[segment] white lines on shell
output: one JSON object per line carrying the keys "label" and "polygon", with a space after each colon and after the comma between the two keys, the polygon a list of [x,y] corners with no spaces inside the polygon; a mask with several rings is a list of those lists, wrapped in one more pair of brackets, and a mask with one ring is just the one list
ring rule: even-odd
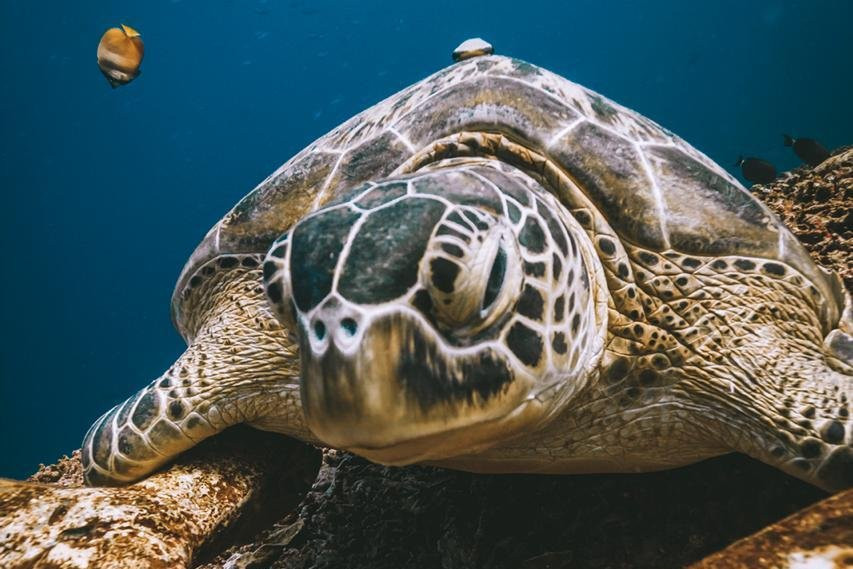
{"label": "white lines on shell", "polygon": [[679,150],[683,150],[683,146],[673,142],[665,143],[646,141],[637,141],[636,144],[641,148],[670,148]]}
{"label": "white lines on shell", "polygon": [[666,213],[661,190],[652,170],[651,166],[641,148],[634,142],[635,148],[637,151],[645,173],[651,185],[652,192],[655,198],[656,206],[658,214],[659,225],[663,238],[663,244],[666,250],[671,249],[666,220]]}
{"label": "white lines on shell", "polygon": [[220,250],[220,237],[222,222],[218,222],[214,230],[215,231],[214,236],[214,246],[216,254],[218,254]]}
{"label": "white lines on shell", "polygon": [[328,175],[316,197],[315,198],[312,203],[311,209],[314,210],[318,209],[319,205],[326,194],[328,188],[337,171],[342,160],[345,155],[345,151],[340,153],[332,169]]}
{"label": "white lines on shell", "polygon": [[[388,128],[393,130],[398,122],[414,113],[419,108],[427,102],[434,98],[442,96],[445,92],[459,85],[481,79],[504,79],[530,87],[539,91],[549,98],[554,100],[574,113],[578,112],[568,104],[566,100],[561,98],[537,85],[532,84],[516,77],[486,73],[481,73],[459,78],[454,78],[444,84],[442,88],[431,94],[425,97],[410,107],[407,111],[396,118]],[[579,87],[567,80],[562,81],[577,90]]]}
{"label": "white lines on shell", "polygon": [[549,139],[546,145],[546,148],[549,149],[555,144],[562,138],[571,131],[586,120],[586,117],[581,117],[561,129]]}
{"label": "white lines on shell", "polygon": [[377,186],[372,182],[367,182],[367,188],[349,201],[340,205],[349,205],[360,210],[367,211],[360,207],[355,204],[362,199]]}
{"label": "white lines on shell", "polygon": [[[570,102],[541,87],[518,78],[504,75],[493,75],[489,77],[504,79],[524,85],[539,91],[547,97],[559,103],[559,104],[575,113],[578,112],[577,108],[570,105]],[[569,81],[564,79],[563,83],[568,85],[575,91],[579,89],[579,86]],[[578,100],[573,98],[572,100]]]}
{"label": "white lines on shell", "polygon": [[119,429],[117,423],[118,412],[110,415],[110,423],[112,430],[110,440],[110,446],[111,448],[108,460],[109,471],[115,471],[115,460],[118,455],[121,454],[118,448]]}
{"label": "white lines on shell", "polygon": [[387,129],[391,132],[398,140],[404,144],[409,151],[414,155],[417,151],[415,147],[409,139],[392,126]]}
{"label": "white lines on shell", "polygon": [[349,149],[347,148],[341,149],[324,147],[322,148],[318,147],[313,153],[321,154],[340,155],[345,153]]}
{"label": "white lines on shell", "polygon": [[471,76],[458,81],[454,81],[447,83],[444,87],[425,97],[410,107],[407,112],[403,113],[392,122],[387,128],[392,131],[396,130],[396,126],[400,121],[416,112],[420,107],[433,98],[440,96],[450,89],[466,81],[473,80],[483,76]]}
{"label": "white lines on shell", "polygon": [[504,195],[504,192],[492,181],[485,177],[481,174],[472,168],[464,168],[463,170],[473,176],[477,178],[483,182],[488,186],[492,187],[500,196]]}
{"label": "white lines on shell", "polygon": [[294,164],[305,158],[307,156],[325,153],[330,154],[341,154],[342,150],[320,148],[317,144],[321,141],[329,137],[331,132],[320,139],[311,144],[308,148],[304,149],[288,160],[257,185],[252,191],[259,189],[267,185],[271,182],[279,177],[282,173],[290,168]]}
{"label": "white lines on shell", "polygon": [[639,154],[642,154],[642,150],[638,141],[626,135],[626,133],[615,129],[595,119],[588,119],[588,122],[592,124],[597,128],[625,141],[633,145]]}

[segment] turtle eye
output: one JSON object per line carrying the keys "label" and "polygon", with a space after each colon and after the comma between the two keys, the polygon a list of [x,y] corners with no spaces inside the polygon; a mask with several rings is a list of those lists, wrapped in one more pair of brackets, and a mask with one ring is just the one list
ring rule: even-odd
{"label": "turtle eye", "polygon": [[486,286],[481,306],[481,317],[486,315],[491,307],[497,299],[503,284],[506,272],[507,259],[506,252],[502,244],[498,248],[493,261]]}
{"label": "turtle eye", "polygon": [[475,334],[492,323],[512,305],[513,286],[520,284],[521,274],[520,263],[512,248],[512,242],[508,238],[507,229],[500,226],[494,226],[482,234],[482,239],[476,238],[472,240],[477,246],[467,248],[462,256],[451,259],[444,255],[446,249],[442,248],[427,263],[427,289],[431,298],[432,311],[443,328],[457,335]]}

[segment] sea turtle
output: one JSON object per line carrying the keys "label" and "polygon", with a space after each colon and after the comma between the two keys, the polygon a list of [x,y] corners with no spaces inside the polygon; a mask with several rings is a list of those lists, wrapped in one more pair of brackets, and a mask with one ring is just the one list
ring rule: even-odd
{"label": "sea turtle", "polygon": [[464,59],[366,110],[307,147],[251,191],[211,229],[184,266],[171,302],[173,321],[189,348],[163,375],[100,418],[84,437],[83,460],[89,484],[120,484],[139,479],[208,436],[240,423],[355,452],[379,463],[401,465],[420,462],[473,471],[570,473],[646,471],[674,467],[737,450],[829,490],[853,485],[853,426],[849,413],[853,369],[850,298],[837,277],[818,268],[779,219],[709,158],[649,119],[533,64],[502,56],[486,55]]}

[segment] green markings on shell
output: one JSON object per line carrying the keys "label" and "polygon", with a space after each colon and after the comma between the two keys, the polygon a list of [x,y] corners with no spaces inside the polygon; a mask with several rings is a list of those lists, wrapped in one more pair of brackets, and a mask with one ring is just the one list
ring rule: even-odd
{"label": "green markings on shell", "polygon": [[619,115],[619,112],[608,102],[603,98],[592,93],[589,97],[592,110],[596,113],[597,118],[605,122],[610,122]]}
{"label": "green markings on shell", "polygon": [[566,165],[571,175],[578,181],[589,198],[615,229],[633,241],[662,249],[667,241],[659,217],[659,206],[651,190],[652,181],[648,177],[643,167],[642,159],[635,145],[627,140],[591,123],[584,123],[569,132],[551,150],[553,157],[559,162]]}
{"label": "green markings on shell", "polygon": [[707,254],[735,254],[741,251],[757,256],[761,254],[772,256],[776,254],[777,241],[774,237],[777,231],[784,230],[750,194],[727,179],[707,168],[676,148],[649,147],[650,166],[663,192],[664,207],[666,212],[666,223],[671,246],[682,253]]}
{"label": "green markings on shell", "polygon": [[398,165],[406,160],[411,154],[411,150],[394,134],[386,131],[378,136],[362,144],[356,146],[341,157],[334,174],[324,185],[333,190],[340,187],[349,187],[370,180],[380,180],[388,176]]}
{"label": "green markings on shell", "polygon": [[[404,115],[395,125],[395,129],[406,134],[411,143],[417,147],[422,147],[439,138],[462,131],[493,131],[498,129],[515,138],[534,139],[538,146],[546,146],[549,137],[560,130],[563,126],[580,118],[576,110],[532,85],[514,78],[497,76],[485,73],[474,74],[466,79],[441,89],[441,95],[432,97],[418,106],[415,112]],[[515,104],[507,105],[507,95],[511,92]]]}

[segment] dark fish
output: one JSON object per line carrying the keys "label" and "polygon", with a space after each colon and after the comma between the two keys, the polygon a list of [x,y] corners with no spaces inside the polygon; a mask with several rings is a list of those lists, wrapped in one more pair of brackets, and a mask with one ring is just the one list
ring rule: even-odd
{"label": "dark fish", "polygon": [[784,133],[784,142],[785,146],[792,146],[795,153],[800,159],[811,166],[817,166],[830,156],[829,151],[821,144],[814,139],[804,138],[794,138]]}
{"label": "dark fish", "polygon": [[740,156],[735,165],[741,168],[742,174],[745,179],[754,184],[767,184],[773,182],[776,177],[776,169],[772,164],[762,159],[754,157],[745,157]]}
{"label": "dark fish", "polygon": [[140,73],[139,69],[144,55],[144,45],[139,32],[123,23],[120,28],[110,28],[103,34],[97,49],[97,60],[100,69],[113,88],[124,85],[136,78]]}

